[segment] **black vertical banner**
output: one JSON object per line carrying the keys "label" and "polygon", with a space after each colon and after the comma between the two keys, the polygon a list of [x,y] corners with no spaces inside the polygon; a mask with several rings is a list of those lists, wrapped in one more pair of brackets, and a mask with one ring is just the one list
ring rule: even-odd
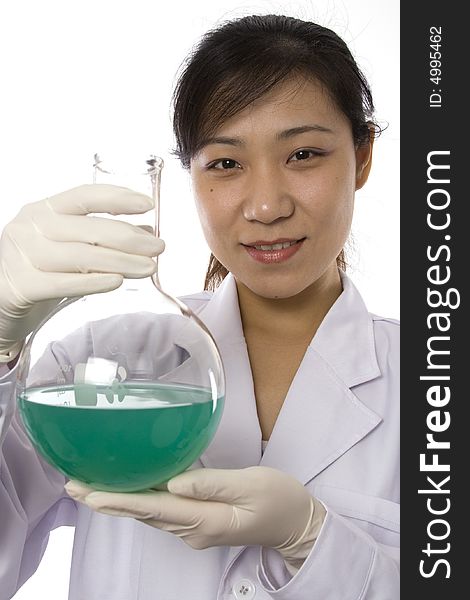
{"label": "black vertical banner", "polygon": [[467,534],[470,530],[470,497],[465,487],[470,440],[468,413],[469,394],[463,380],[470,373],[469,348],[470,328],[465,318],[468,294],[470,225],[468,214],[469,192],[464,187],[464,157],[470,154],[467,148],[468,110],[464,103],[468,94],[468,41],[470,34],[461,8],[457,2],[431,1],[419,4],[401,3],[401,178],[402,366],[401,394],[402,418],[401,450],[403,471],[402,518],[402,599],[451,599],[468,595],[466,580],[469,573],[466,545]]}

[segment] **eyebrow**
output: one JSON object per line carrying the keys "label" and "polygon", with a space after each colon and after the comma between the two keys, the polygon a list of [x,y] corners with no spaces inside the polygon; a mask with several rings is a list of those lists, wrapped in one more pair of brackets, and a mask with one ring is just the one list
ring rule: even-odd
{"label": "eyebrow", "polygon": [[332,129],[319,125],[303,125],[305,126],[294,127],[280,132],[276,135],[276,139],[283,140],[306,132],[315,131],[323,133],[334,133]]}
{"label": "eyebrow", "polygon": [[[315,124],[316,125],[306,125],[290,128],[277,133],[276,136],[276,140],[285,140],[300,134],[312,131],[332,134],[334,131],[324,126]],[[215,144],[222,144],[240,147],[245,145],[245,142],[240,138],[224,136],[216,136],[203,139],[199,147],[201,149],[208,145]]]}

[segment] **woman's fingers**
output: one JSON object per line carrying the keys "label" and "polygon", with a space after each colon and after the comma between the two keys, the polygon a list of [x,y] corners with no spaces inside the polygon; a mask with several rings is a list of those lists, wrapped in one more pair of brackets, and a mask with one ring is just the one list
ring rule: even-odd
{"label": "woman's fingers", "polygon": [[52,298],[61,299],[67,297],[78,297],[91,294],[111,291],[119,287],[123,281],[123,276],[118,274],[97,273],[81,274],[57,273],[42,273],[40,278],[38,278],[37,285],[29,285],[27,300],[31,303],[41,302]]}
{"label": "woman's fingers", "polygon": [[[46,240],[58,242],[81,242],[93,245],[120,250],[124,252],[148,255],[155,255],[162,251],[162,243],[146,229],[152,226],[136,226],[126,222],[105,217],[64,215],[53,213],[49,215],[42,213],[40,214],[23,215],[22,219],[9,225],[6,233],[20,247],[28,251],[31,246],[36,246]],[[63,245],[63,251],[67,252],[67,246]]]}
{"label": "woman's fingers", "polygon": [[148,276],[155,272],[156,264],[151,257],[160,253],[164,246],[163,241],[154,238],[140,244],[138,248],[128,248],[129,252],[105,248],[88,244],[71,242],[66,244],[65,249],[63,243],[44,240],[34,248],[34,243],[29,256],[29,261],[31,266],[42,272],[81,273],[113,273],[122,275],[128,278],[138,278]]}
{"label": "woman's fingers", "polygon": [[[72,215],[86,215],[92,213],[107,213],[112,215],[129,214],[138,214],[146,212],[154,207],[154,202],[150,196],[124,187],[106,184],[86,184],[50,197],[45,200],[50,209],[56,213]],[[27,206],[34,207],[37,202]]]}

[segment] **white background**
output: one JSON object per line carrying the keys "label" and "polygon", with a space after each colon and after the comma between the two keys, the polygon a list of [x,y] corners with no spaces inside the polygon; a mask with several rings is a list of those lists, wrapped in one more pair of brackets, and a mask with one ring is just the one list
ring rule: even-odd
{"label": "white background", "polygon": [[[160,277],[163,287],[175,296],[201,290],[209,255],[192,202],[189,178],[169,152],[173,147],[170,100],[178,69],[190,48],[206,30],[226,20],[250,14],[279,13],[314,21],[335,30],[347,43],[371,84],[380,124],[389,126],[376,142],[371,176],[365,188],[357,193],[353,232],[353,247],[348,250],[351,275],[373,313],[399,318],[399,0],[332,0],[262,1],[206,0],[163,3],[156,0],[41,0],[3,0],[0,9],[0,80],[2,84],[0,106],[0,229],[13,218],[22,205],[91,180],[91,157],[96,150],[127,146],[139,151],[151,150],[166,159],[162,179],[162,235],[168,247],[160,261]],[[52,533],[50,542],[38,571],[15,596],[15,600],[66,600],[73,529],[62,528]]]}

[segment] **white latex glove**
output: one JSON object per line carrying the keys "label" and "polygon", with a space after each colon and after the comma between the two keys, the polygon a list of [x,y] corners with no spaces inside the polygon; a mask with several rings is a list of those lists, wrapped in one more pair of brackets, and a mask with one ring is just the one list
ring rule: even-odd
{"label": "white latex glove", "polygon": [[104,184],[91,184],[77,187],[40,201],[25,205],[18,214],[4,229],[0,239],[0,363],[9,362],[18,354],[25,338],[65,297],[75,297],[112,290],[120,286],[124,278],[142,278],[152,274],[156,267],[152,258],[163,251],[164,242],[141,228],[122,221],[86,215],[90,213],[129,214],[148,212],[154,206],[152,198],[127,188]]}
{"label": "white latex glove", "polygon": [[136,493],[116,493],[96,491],[78,481],[71,481],[65,487],[68,494],[96,511],[115,516],[133,517],[159,529],[173,533],[195,549],[224,545],[231,546],[257,545],[273,548],[280,552],[290,573],[294,575],[309,553],[319,532],[326,513],[324,506],[309,494],[302,484],[288,474],[262,465],[238,470],[230,470],[205,468],[187,471],[169,480],[166,484],[168,491],[148,490]]}

